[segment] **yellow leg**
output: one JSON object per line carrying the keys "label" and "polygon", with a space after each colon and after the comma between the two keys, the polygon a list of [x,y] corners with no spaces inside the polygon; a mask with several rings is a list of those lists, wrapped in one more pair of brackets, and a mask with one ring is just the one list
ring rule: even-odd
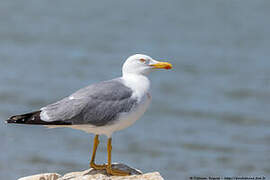
{"label": "yellow leg", "polygon": [[107,145],[108,157],[108,164],[106,168],[107,173],[111,175],[118,176],[126,176],[131,174],[128,172],[123,171],[115,169],[112,169],[111,160],[111,154],[112,148],[111,143],[112,139],[110,138],[109,137]]}
{"label": "yellow leg", "polygon": [[97,170],[104,170],[106,169],[106,165],[105,164],[103,165],[99,165],[95,164],[95,157],[97,148],[99,143],[99,138],[98,140],[99,135],[96,135],[94,139],[93,151],[92,156],[90,163],[90,167]]}

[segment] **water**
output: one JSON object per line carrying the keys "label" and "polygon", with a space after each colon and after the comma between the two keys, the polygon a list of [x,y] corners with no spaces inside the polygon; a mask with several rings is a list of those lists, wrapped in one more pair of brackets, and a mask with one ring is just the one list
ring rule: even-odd
{"label": "water", "polygon": [[[0,1],[0,119],[4,120],[11,115],[31,111],[53,102],[88,84],[121,76],[121,65],[127,56],[136,53],[145,53],[157,59],[169,60],[174,66],[173,71],[161,71],[151,74],[153,102],[150,108],[144,116],[130,128],[113,135],[113,161],[122,162],[147,172],[158,171],[167,179],[186,179],[191,176],[255,176],[259,175],[270,176],[270,129],[269,113],[270,91],[269,50],[270,44],[269,31],[270,2],[266,0],[224,1],[197,1],[193,0],[185,1],[141,1],[81,1],[62,0],[58,1],[30,0],[26,1]],[[1,121],[0,126],[1,151],[0,156],[0,179],[7,180],[38,173],[51,172],[63,173],[87,169],[94,136],[79,131],[67,129],[56,129],[52,130],[37,126],[7,125]],[[98,162],[106,162],[106,138],[102,136],[97,158]]]}

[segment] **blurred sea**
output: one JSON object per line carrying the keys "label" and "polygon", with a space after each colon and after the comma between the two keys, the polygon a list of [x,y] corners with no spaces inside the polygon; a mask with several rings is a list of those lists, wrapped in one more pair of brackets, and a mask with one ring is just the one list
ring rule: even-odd
{"label": "blurred sea", "polygon": [[[49,129],[38,126],[7,125],[3,122],[8,116],[38,109],[70,94],[76,90],[92,83],[113,78],[121,75],[121,65],[128,56],[135,53],[144,53],[161,60],[167,60],[174,65],[174,70],[151,73],[153,99],[151,107],[143,117],[129,128],[113,135],[113,162],[122,162],[147,172],[158,171],[168,180],[187,179],[191,176],[254,176],[263,175],[270,178],[270,121],[269,117],[270,103],[270,22],[270,0],[264,0],[208,0],[200,1],[192,0],[182,1],[178,0],[164,1],[151,0],[145,1],[140,0],[132,1],[121,0],[115,1],[98,1],[68,0],[48,1],[44,0],[8,1],[0,0],[0,143],[0,179],[11,180],[24,176],[47,172],[63,173],[87,169],[92,148],[93,136],[79,131],[68,129]],[[97,158],[98,162],[106,162],[106,138],[102,136]]]}

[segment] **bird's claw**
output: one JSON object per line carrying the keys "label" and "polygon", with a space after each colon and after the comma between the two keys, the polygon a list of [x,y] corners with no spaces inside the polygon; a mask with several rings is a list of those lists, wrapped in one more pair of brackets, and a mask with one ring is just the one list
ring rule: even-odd
{"label": "bird's claw", "polygon": [[112,169],[111,166],[107,166],[106,169],[107,173],[114,176],[126,176],[131,175],[130,172],[128,172],[116,169]]}
{"label": "bird's claw", "polygon": [[96,170],[106,170],[106,166],[107,167],[105,164],[101,165],[98,165],[93,162],[91,162],[90,165],[90,167]]}

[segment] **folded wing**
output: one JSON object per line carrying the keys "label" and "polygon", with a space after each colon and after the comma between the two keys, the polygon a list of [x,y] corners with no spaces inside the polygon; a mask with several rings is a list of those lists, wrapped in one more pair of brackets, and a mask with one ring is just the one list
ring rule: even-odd
{"label": "folded wing", "polygon": [[[96,126],[101,126],[113,123],[118,117],[121,113],[128,112],[137,104],[136,98],[132,98],[132,90],[123,84],[121,79],[113,79],[115,80],[106,81],[96,84],[91,85],[82,89],[81,89],[70,96],[63,99],[55,103],[49,105],[34,113],[34,115],[25,116],[21,115],[13,116],[6,122],[11,123],[38,124],[59,125],[69,125],[86,124],[90,124]],[[22,117],[24,117],[24,121],[17,121]],[[14,119],[12,123],[12,118],[18,119],[15,123]]]}

